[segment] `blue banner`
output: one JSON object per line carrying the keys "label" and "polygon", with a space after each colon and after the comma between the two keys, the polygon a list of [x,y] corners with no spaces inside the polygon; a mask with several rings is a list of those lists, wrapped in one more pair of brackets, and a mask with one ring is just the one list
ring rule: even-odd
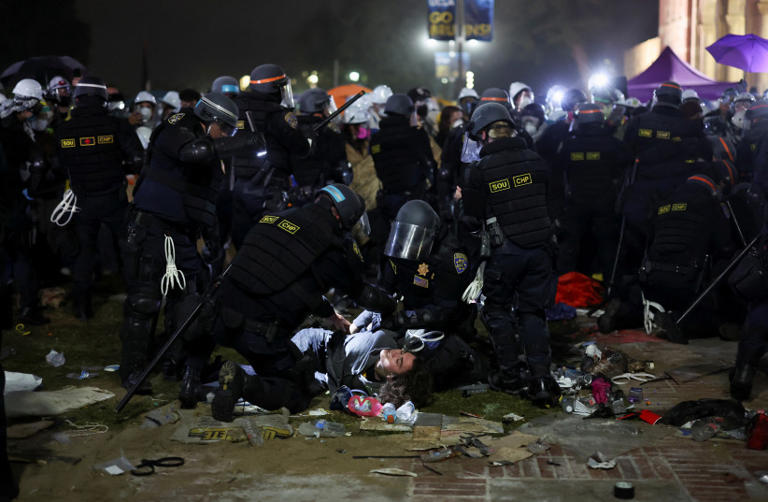
{"label": "blue banner", "polygon": [[466,40],[492,41],[493,32],[493,22],[494,0],[464,0],[464,27]]}
{"label": "blue banner", "polygon": [[456,0],[427,0],[428,8],[428,28],[429,38],[444,41],[454,40],[455,36]]}

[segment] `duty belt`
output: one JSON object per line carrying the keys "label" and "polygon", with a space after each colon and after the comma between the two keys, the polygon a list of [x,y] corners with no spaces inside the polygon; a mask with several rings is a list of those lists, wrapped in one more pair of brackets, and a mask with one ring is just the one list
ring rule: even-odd
{"label": "duty belt", "polygon": [[646,260],[643,265],[641,270],[647,274],[653,271],[670,272],[687,275],[698,272],[701,268],[698,264],[694,263],[690,265],[683,265],[659,262]]}
{"label": "duty belt", "polygon": [[280,335],[286,331],[283,327],[281,327],[278,321],[264,322],[246,318],[244,321],[244,328],[250,332],[258,333],[264,336],[270,344],[278,335]]}
{"label": "duty belt", "polygon": [[196,229],[185,224],[170,221],[151,213],[139,209],[135,209],[135,216],[131,219],[137,224],[147,226],[154,225],[160,228],[164,232],[177,232],[192,236],[196,235]]}

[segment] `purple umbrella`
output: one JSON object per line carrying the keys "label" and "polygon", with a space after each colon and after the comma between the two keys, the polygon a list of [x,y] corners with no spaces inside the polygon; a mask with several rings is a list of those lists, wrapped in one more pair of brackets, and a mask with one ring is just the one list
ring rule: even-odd
{"label": "purple umbrella", "polygon": [[738,68],[748,72],[768,72],[768,40],[762,38],[753,34],[741,35],[728,34],[706,48],[718,63]]}

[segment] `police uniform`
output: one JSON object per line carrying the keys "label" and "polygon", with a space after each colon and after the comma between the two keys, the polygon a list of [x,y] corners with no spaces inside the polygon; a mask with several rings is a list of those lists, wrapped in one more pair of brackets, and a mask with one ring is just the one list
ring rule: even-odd
{"label": "police uniform", "polygon": [[564,118],[548,126],[536,143],[536,151],[547,163],[550,169],[550,183],[548,187],[548,209],[551,219],[556,220],[560,218],[565,204],[565,195],[564,174],[562,170],[564,167],[560,161],[560,157],[564,143],[569,136],[570,124]]}
{"label": "police uniform", "polygon": [[258,152],[248,149],[236,153],[232,158],[232,173],[234,177],[232,239],[235,246],[239,248],[252,225],[258,221],[265,210],[280,210],[287,207],[287,193],[290,187],[289,178],[293,171],[291,160],[292,155],[300,157],[309,154],[309,144],[298,127],[298,121],[293,112],[281,106],[278,97],[276,101],[266,96],[252,92],[244,92],[237,95],[235,102],[239,108],[238,128],[245,131],[251,131],[251,123],[256,132],[263,134],[266,141],[266,152]]}
{"label": "police uniform", "polygon": [[121,335],[123,347],[120,372],[125,383],[143,367],[153,348],[153,329],[162,304],[161,282],[167,265],[166,238],[171,237],[175,251],[175,265],[184,275],[186,284],[182,289],[170,287],[166,299],[166,332],[171,333],[178,321],[176,311],[181,303],[187,301],[203,288],[210,276],[204,273],[205,265],[196,248],[196,242],[206,229],[215,228],[217,223],[215,203],[222,176],[220,161],[215,156],[202,162],[183,160],[182,151],[194,142],[205,138],[205,132],[200,120],[188,110],[170,116],[154,130],[150,143],[147,162],[134,192],[134,208],[128,224],[127,236],[122,248],[127,280],[127,296],[124,306],[124,319]]}
{"label": "police uniform", "polygon": [[592,235],[597,253],[599,270],[605,279],[609,277],[614,256],[618,232],[615,204],[619,185],[625,170],[631,162],[628,150],[619,140],[613,137],[610,129],[599,124],[590,127],[586,124],[581,126],[563,143],[559,161],[566,183],[566,203],[561,220],[561,236],[557,270],[562,274],[574,270],[581,270],[589,275],[589,263],[583,263],[584,255],[581,250],[585,235]]}
{"label": "police uniform", "polygon": [[[550,249],[551,235],[551,224],[547,209],[548,170],[543,160],[535,153],[527,149],[524,139],[513,137],[498,139],[484,146],[480,153],[481,160],[471,170],[469,183],[464,193],[466,214],[486,220],[496,217],[494,248],[485,269],[483,293],[486,298],[483,314],[490,336],[498,365],[502,373],[512,375],[520,372],[520,357],[523,353],[534,378],[549,375],[550,349],[544,309],[553,299],[555,288]],[[523,352],[516,341],[516,325],[519,329]],[[516,299],[517,324],[510,309]]]}
{"label": "police uniform", "polygon": [[332,307],[322,295],[332,287],[355,297],[362,287],[361,276],[363,269],[362,257],[355,241],[344,235],[330,210],[330,203],[324,198],[315,203],[283,212],[264,214],[249,232],[233,261],[229,273],[222,282],[219,293],[219,313],[214,330],[218,343],[235,348],[261,376],[285,375],[293,366],[295,361],[289,345],[290,335],[309,314],[327,318],[335,313]]}
{"label": "police uniform", "polygon": [[315,191],[330,182],[348,183],[352,180],[348,177],[351,172],[348,167],[344,139],[335,124],[329,124],[323,127],[318,133],[314,133],[313,128],[324,119],[321,115],[301,115],[297,117],[300,130],[308,137],[316,136],[312,142],[311,150],[307,156],[292,155],[293,176],[295,183],[291,190],[292,194],[292,203],[302,205],[311,201]]}
{"label": "police uniform", "polygon": [[[74,217],[74,223],[80,247],[73,269],[73,294],[77,316],[83,318],[92,317],[90,293],[99,229],[103,223],[110,229],[115,248],[122,231],[128,202],[125,190],[125,175],[138,168],[142,157],[140,144],[127,121],[111,117],[103,106],[90,106],[80,105],[73,109],[70,117],[56,131],[60,168],[68,174],[72,190],[77,197],[77,206],[79,210]],[[125,170],[124,161],[133,169]]]}
{"label": "police uniform", "polygon": [[409,200],[424,198],[428,187],[428,177],[435,164],[427,133],[422,129],[410,126],[408,117],[393,114],[382,119],[380,123],[380,129],[371,137],[371,150],[377,174],[382,184],[382,201],[381,208],[387,221],[394,219],[400,207]]}

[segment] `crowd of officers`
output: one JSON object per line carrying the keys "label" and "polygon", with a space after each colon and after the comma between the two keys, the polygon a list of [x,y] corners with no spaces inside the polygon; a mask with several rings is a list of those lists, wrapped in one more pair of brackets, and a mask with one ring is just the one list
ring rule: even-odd
{"label": "crowd of officers", "polygon": [[[163,370],[181,379],[181,404],[194,407],[201,379],[216,344],[234,347],[263,378],[283,380],[273,385],[243,374],[237,365],[225,363],[213,409],[215,417],[229,418],[237,398],[300,410],[314,394],[304,382],[326,359],[356,357],[355,367],[379,361],[370,378],[386,379],[415,370],[413,346],[447,349],[428,370],[455,384],[458,365],[475,378],[478,364],[475,321],[478,316],[489,332],[491,366],[484,371],[492,388],[525,395],[537,403],[552,403],[560,393],[550,373],[551,353],[545,312],[554,302],[558,275],[574,271],[599,278],[608,290],[600,330],[645,326],[678,343],[693,337],[718,336],[741,339],[731,387],[732,396],[746,400],[768,336],[768,286],[764,282],[768,242],[762,237],[768,166],[768,105],[748,93],[727,92],[709,112],[695,94],[673,82],[662,83],[647,106],[624,98],[617,89],[557,89],[539,106],[530,87],[516,81],[507,89],[462,90],[455,106],[441,107],[425,87],[395,94],[384,84],[351,104],[337,117],[335,101],[322,89],[311,88],[294,101],[289,78],[278,64],[255,67],[244,92],[233,77],[219,76],[203,96],[192,90],[167,93],[161,101],[143,90],[131,109],[96,76],[85,76],[73,84],[57,76],[44,88],[32,79],[20,80],[0,109],[1,234],[3,329],[15,319],[28,324],[45,324],[38,289],[63,267],[72,271],[71,303],[79,320],[93,318],[92,291],[96,272],[118,266],[126,283],[120,372],[124,387],[132,387],[157,346],[202,302],[201,312],[168,356]],[[710,292],[680,324],[679,315],[740,250],[752,247],[730,276]],[[307,316],[325,320],[329,330],[294,338]],[[346,301],[366,309],[351,323],[337,312]],[[384,329],[392,335],[363,338],[354,350],[347,340]],[[333,371],[345,375],[353,371],[338,361]],[[18,294],[18,313],[11,312],[12,294]],[[419,367],[425,364],[425,350],[415,357]],[[139,390],[152,392],[148,381]]]}

